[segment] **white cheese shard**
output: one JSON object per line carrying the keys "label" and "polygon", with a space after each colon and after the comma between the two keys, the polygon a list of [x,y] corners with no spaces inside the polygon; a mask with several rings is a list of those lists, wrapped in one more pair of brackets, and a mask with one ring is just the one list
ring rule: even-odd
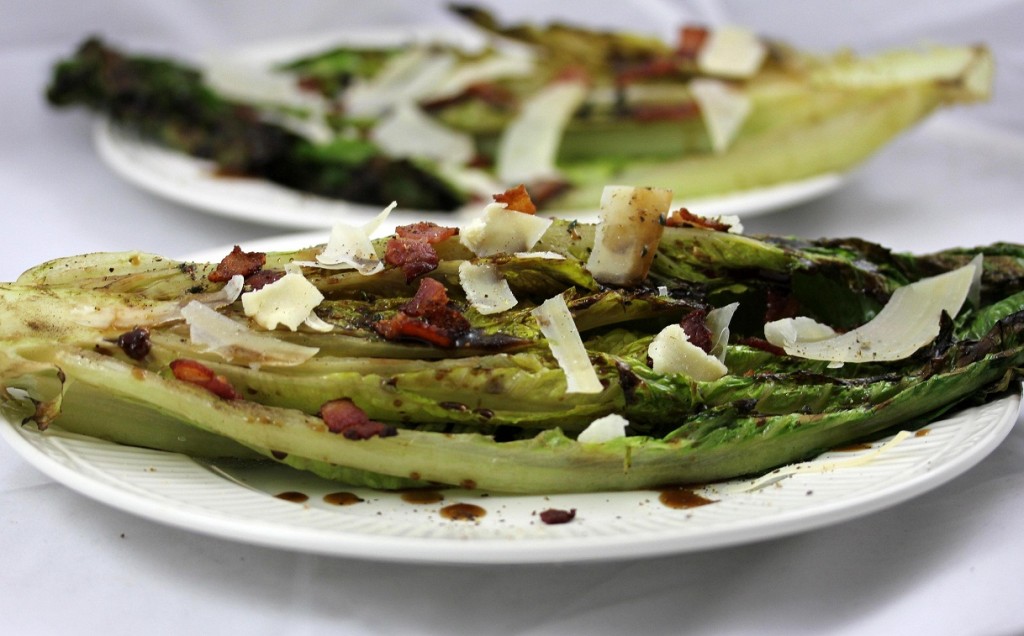
{"label": "white cheese shard", "polygon": [[291,366],[301,364],[311,358],[318,352],[317,348],[285,342],[266,334],[256,332],[209,307],[194,301],[182,308],[181,313],[190,329],[190,338],[192,343],[220,356],[231,362],[247,364],[251,366]]}
{"label": "white cheese shard", "polygon": [[716,356],[710,355],[697,346],[691,343],[684,329],[678,323],[666,327],[654,337],[648,349],[648,355],[652,362],[652,368],[656,373],[669,374],[682,374],[699,381],[712,381],[727,375],[728,369]]}
{"label": "white cheese shard", "polygon": [[732,318],[739,305],[738,301],[709,311],[705,320],[705,324],[711,333],[711,350],[710,354],[717,358],[720,362],[724,363],[730,335],[730,325]]}
{"label": "white cheese shard", "polygon": [[342,96],[346,114],[352,117],[378,117],[399,104],[413,102],[431,94],[439,84],[445,81],[455,67],[457,60],[453,52],[431,51],[420,45],[394,57],[371,79],[355,81]]}
{"label": "white cheese shard", "polygon": [[557,179],[559,175],[555,163],[558,150],[566,127],[574,114],[583,103],[587,89],[583,81],[571,81],[567,80],[554,83],[542,89],[524,103],[521,110],[505,128],[499,141],[495,163],[497,176],[503,183],[514,184]]}
{"label": "white cheese shard", "polygon": [[471,136],[448,128],[426,114],[418,107],[411,103],[402,103],[397,105],[377,123],[371,132],[371,138],[389,156],[396,158],[426,159],[442,164],[460,165],[468,163],[475,155],[475,146]]}
{"label": "white cheese shard", "polygon": [[484,257],[507,253],[527,252],[537,243],[553,222],[552,219],[506,209],[507,205],[503,203],[491,203],[486,206],[482,215],[467,225],[459,234],[460,242],[477,256]]}
{"label": "white cheese shard", "polygon": [[521,52],[511,51],[501,52],[479,60],[462,63],[452,70],[428,95],[429,100],[457,96],[473,85],[507,78],[528,76],[535,71],[535,58],[525,49]]}
{"label": "white cheese shard", "polygon": [[384,264],[377,255],[371,241],[371,236],[384,222],[397,203],[393,202],[373,219],[360,226],[343,223],[335,223],[327,243],[317,256],[315,262],[298,261],[294,264],[329,269],[355,269],[361,274],[370,275],[383,270]]}
{"label": "white cheese shard", "polygon": [[463,261],[459,267],[459,273],[460,283],[471,305],[480,313],[486,315],[500,313],[514,307],[518,302],[507,282],[502,276],[495,263],[487,263],[475,264],[469,261]]}
{"label": "white cheese shard", "polygon": [[558,295],[547,300],[531,312],[537,321],[554,357],[565,374],[567,386],[566,393],[600,393],[603,387],[590,360],[572,316],[562,296]]}
{"label": "white cheese shard", "polygon": [[[324,297],[317,287],[307,280],[296,265],[287,270],[285,276],[257,290],[243,294],[241,298],[244,313],[265,329],[274,331],[280,323],[293,331],[308,320],[316,306],[320,304]],[[320,325],[315,320],[313,324]]]}
{"label": "white cheese shard", "polygon": [[697,57],[697,65],[700,71],[706,74],[729,78],[743,79],[751,77],[757,73],[767,55],[767,47],[756,34],[744,28],[733,26],[724,26],[715,29],[710,32]]}
{"label": "white cheese shard", "polygon": [[612,413],[597,419],[590,423],[577,437],[577,441],[581,443],[592,444],[601,443],[625,437],[625,430],[629,423],[628,420],[620,415]]}
{"label": "white cheese shard", "polygon": [[932,341],[940,332],[940,316],[944,312],[953,317],[957,314],[970,293],[978,271],[982,266],[982,258],[979,254],[968,265],[933,277],[923,279],[897,289],[883,308],[871,321],[851,331],[837,335],[817,337],[825,333],[822,329],[810,339],[805,335],[807,329],[814,328],[807,319],[785,319],[765,325],[765,337],[771,343],[784,349],[788,355],[836,363],[902,360]]}
{"label": "white cheese shard", "polygon": [[701,115],[710,139],[713,151],[717,153],[725,152],[731,145],[753,108],[752,100],[746,92],[740,88],[731,86],[722,81],[706,78],[698,78],[691,81],[689,90],[700,109]]}
{"label": "white cheese shard", "polygon": [[597,281],[608,284],[626,286],[638,284],[646,277],[658,247],[664,228],[664,219],[672,202],[672,192],[666,189],[623,186],[608,186],[603,189],[600,205],[600,221],[596,229],[593,249],[586,266]]}

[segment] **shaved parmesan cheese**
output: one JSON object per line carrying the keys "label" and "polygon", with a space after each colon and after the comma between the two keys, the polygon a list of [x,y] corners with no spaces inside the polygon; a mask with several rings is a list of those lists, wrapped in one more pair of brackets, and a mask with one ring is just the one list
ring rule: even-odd
{"label": "shaved parmesan cheese", "polygon": [[735,302],[723,307],[714,309],[709,312],[705,320],[705,324],[711,333],[711,354],[724,364],[730,333],[729,325],[740,303]]}
{"label": "shaved parmesan cheese", "polygon": [[510,309],[515,306],[518,302],[509,286],[507,281],[501,275],[494,263],[475,264],[465,260],[459,267],[460,283],[469,301],[478,312],[486,315],[498,313]]}
{"label": "shaved parmesan cheese", "polygon": [[293,331],[308,320],[313,310],[324,298],[320,291],[302,275],[300,270],[296,267],[280,279],[257,290],[243,294],[241,299],[244,312],[263,328],[273,331],[281,323]]}
{"label": "shaved parmesan cheese", "polygon": [[500,180],[507,184],[528,183],[533,181],[558,179],[558,172],[555,166],[556,155],[565,129],[572,116],[582,104],[586,94],[586,85],[581,81],[560,81],[543,88],[524,103],[520,112],[505,128],[499,141],[496,157],[496,172]]}
{"label": "shaved parmesan cheese", "polygon": [[629,423],[625,418],[617,414],[610,414],[592,421],[577,437],[578,442],[590,444],[607,442],[616,439],[625,437],[625,430]]}
{"label": "shaved parmesan cheese", "polygon": [[625,286],[634,285],[640,282],[646,277],[660,241],[664,228],[663,220],[671,204],[672,194],[669,190],[653,188],[638,188],[627,186],[606,186],[603,191],[601,201],[601,220],[597,226],[593,249],[586,266],[595,279],[603,283]]}
{"label": "shaved parmesan cheese", "polygon": [[246,363],[251,365],[286,366],[298,365],[310,359],[318,352],[317,348],[303,346],[282,341],[269,335],[252,331],[246,326],[235,321],[200,303],[192,301],[180,311],[190,329],[190,338],[193,344],[204,347],[206,351],[213,352],[232,363]]}
{"label": "shaved parmesan cheese", "polygon": [[432,93],[450,74],[456,63],[456,57],[451,52],[431,51],[423,47],[416,47],[391,59],[373,78],[356,82],[344,93],[343,100],[346,114],[353,117],[378,117],[398,104],[414,102]]}
{"label": "shaved parmesan cheese", "polygon": [[835,336],[835,331],[830,327],[807,317],[800,316],[795,318],[777,320],[766,324],[764,328],[766,339],[777,346],[782,346],[787,342],[816,342]]}
{"label": "shaved parmesan cheese", "polygon": [[355,269],[362,274],[370,275],[383,270],[383,263],[377,255],[371,241],[371,236],[384,222],[397,203],[393,202],[372,220],[360,226],[356,226],[344,223],[335,224],[325,248],[316,257],[316,262],[296,261],[297,265],[313,266],[325,269]]}
{"label": "shaved parmesan cheese", "polygon": [[475,155],[475,144],[468,134],[458,132],[443,125],[425,114],[420,108],[410,103],[403,103],[398,105],[387,115],[382,118],[372,131],[371,137],[383,151],[391,157],[425,159],[440,163],[463,164],[468,163]]}
{"label": "shaved parmesan cheese", "polygon": [[691,94],[698,105],[714,151],[721,154],[728,149],[753,107],[752,100],[743,90],[714,79],[698,78],[690,83]]}
{"label": "shaved parmesan cheese", "polygon": [[485,207],[483,214],[464,228],[460,233],[460,242],[478,256],[483,257],[506,253],[514,253],[528,251],[538,242],[553,221],[550,219],[507,209],[505,203],[491,203]]}
{"label": "shaved parmesan cheese", "polygon": [[767,48],[757,35],[749,30],[733,26],[724,26],[710,32],[698,55],[697,64],[700,71],[709,75],[740,79],[752,77],[760,68],[767,54]]}
{"label": "shaved parmesan cheese", "polygon": [[699,347],[691,343],[683,328],[678,323],[666,327],[655,336],[648,349],[648,355],[652,362],[652,368],[656,373],[669,374],[682,374],[699,381],[713,381],[727,374],[728,369],[718,358],[705,352]]}
{"label": "shaved parmesan cheese", "polygon": [[771,343],[782,347],[788,354],[804,358],[841,363],[850,362],[891,361],[903,359],[934,340],[940,330],[940,317],[943,312],[955,317],[967,298],[982,262],[980,254],[966,266],[898,288],[884,307],[872,320],[858,328],[842,334],[809,340],[802,334],[811,327],[805,318],[804,323],[797,323],[797,319],[786,319],[765,325],[765,336]]}
{"label": "shaved parmesan cheese", "polygon": [[567,393],[600,393],[603,388],[595,370],[592,365],[572,316],[562,296],[558,295],[547,300],[531,312],[539,324],[542,332],[547,340],[552,353],[566,377]]}
{"label": "shaved parmesan cheese", "polygon": [[521,54],[508,53],[485,58],[481,60],[462,64],[455,69],[438,85],[432,91],[428,96],[431,100],[458,95],[475,84],[494,81],[505,78],[526,76],[534,72],[534,57],[525,52]]}

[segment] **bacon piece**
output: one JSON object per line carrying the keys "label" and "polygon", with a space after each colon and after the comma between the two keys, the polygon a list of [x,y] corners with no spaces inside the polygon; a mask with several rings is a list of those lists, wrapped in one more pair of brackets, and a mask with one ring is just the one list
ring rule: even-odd
{"label": "bacon piece", "polygon": [[537,210],[536,206],[528,193],[524,184],[521,184],[517,186],[506,190],[502,193],[493,195],[493,199],[499,203],[506,203],[507,209],[528,214],[535,214]]}
{"label": "bacon piece", "polygon": [[224,376],[216,375],[213,370],[194,360],[188,359],[176,359],[170,363],[170,367],[175,377],[179,380],[195,384],[226,400],[234,400],[242,397]]}
{"label": "bacon piece", "polygon": [[397,435],[397,429],[393,426],[371,420],[365,412],[350,400],[343,398],[327,402],[321,406],[319,415],[324,421],[331,433],[340,434],[351,440],[365,440],[374,437],[388,437]]}
{"label": "bacon piece", "polygon": [[677,63],[670,58],[662,57],[648,59],[638,64],[633,64],[617,73],[615,77],[617,85],[621,87],[641,79],[664,77],[677,73],[679,69]]}
{"label": "bacon piece", "polygon": [[432,245],[428,242],[423,240],[407,238],[393,238],[386,243],[384,262],[388,265],[400,268],[405,275],[407,282],[420,275],[434,270],[439,262],[438,254]]}
{"label": "bacon piece", "polygon": [[431,244],[435,244],[458,234],[460,230],[456,227],[442,226],[432,222],[426,221],[395,227],[395,233],[398,237],[403,238],[424,241]]}
{"label": "bacon piece", "polygon": [[396,238],[390,239],[386,245],[384,262],[389,265],[401,268],[405,274],[407,282],[420,275],[431,271],[437,267],[439,258],[433,245],[458,234],[458,228],[441,226],[431,222],[420,222],[412,224],[396,227]]}
{"label": "bacon piece", "polygon": [[450,347],[455,344],[455,340],[469,329],[469,322],[459,311],[449,306],[447,294],[443,284],[431,278],[422,278],[415,296],[404,304],[395,316],[374,323],[373,327],[377,333],[388,340],[414,339],[422,341],[442,347]]}
{"label": "bacon piece", "polygon": [[676,50],[676,54],[685,59],[691,60],[695,60],[703,47],[709,34],[708,28],[693,26],[685,26],[680,30],[678,43]]}
{"label": "bacon piece", "polygon": [[773,344],[762,338],[754,337],[746,337],[737,341],[741,344],[768,352],[780,356],[785,355],[785,351],[783,348]]}
{"label": "bacon piece", "polygon": [[718,231],[728,231],[731,226],[716,220],[691,213],[687,208],[683,207],[676,210],[671,211],[665,221],[665,225],[671,227],[698,227]]}
{"label": "bacon piece", "polygon": [[222,259],[213,272],[209,274],[208,279],[212,282],[225,282],[229,280],[235,275],[240,275],[244,277],[249,277],[261,270],[266,261],[266,254],[262,252],[243,252],[237,244],[230,253]]}
{"label": "bacon piece", "polygon": [[679,324],[688,337],[690,343],[700,348],[706,353],[710,353],[712,346],[712,335],[706,324],[707,312],[702,309],[695,309],[682,318]]}
{"label": "bacon piece", "polygon": [[245,285],[253,290],[258,290],[281,279],[285,274],[284,272],[272,270],[261,270],[245,278]]}

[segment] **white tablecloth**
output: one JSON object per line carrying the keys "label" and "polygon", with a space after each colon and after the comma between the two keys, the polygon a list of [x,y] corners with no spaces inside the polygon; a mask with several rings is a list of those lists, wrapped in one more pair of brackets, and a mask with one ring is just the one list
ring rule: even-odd
{"label": "white tablecloth", "polygon": [[[1020,423],[984,462],[942,487],[901,505],[841,525],[741,547],[643,560],[552,566],[458,567],[396,564],[312,556],[215,539],[143,520],[77,494],[37,472],[6,445],[0,445],[0,628],[7,634],[102,633],[375,634],[446,633],[589,634],[601,633],[798,634],[926,633],[931,634],[1021,634],[1024,626],[1024,429]],[[117,43],[155,51],[196,52],[357,24],[444,21],[447,16],[436,2],[174,2],[107,0],[87,3],[17,0],[6,2],[0,33],[0,199],[0,280],[11,280],[29,266],[58,255],[134,248],[175,255],[281,232],[220,218],[168,203],[121,181],[99,162],[91,145],[89,115],[49,110],[42,97],[50,65],[90,33],[101,33]],[[987,41],[994,47],[999,65],[996,96],[991,104],[945,112],[907,134],[867,163],[841,191],[820,200],[746,222],[747,231],[819,236],[862,236],[901,250],[922,251],[1005,240],[1024,243],[1024,51],[1018,34],[1024,23],[1024,3],[1017,1],[943,2],[676,2],[647,0],[642,2],[523,2],[500,10],[509,19],[578,14],[589,24],[667,31],[683,13],[705,22],[736,21],[819,51],[850,44],[863,51],[900,43]]]}

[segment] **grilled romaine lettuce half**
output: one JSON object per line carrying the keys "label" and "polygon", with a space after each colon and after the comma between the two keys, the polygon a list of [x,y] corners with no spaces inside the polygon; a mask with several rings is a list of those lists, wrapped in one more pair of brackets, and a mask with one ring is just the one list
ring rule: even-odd
{"label": "grilled romaine lettuce half", "polygon": [[[750,237],[698,227],[666,227],[650,272],[639,284],[625,288],[605,286],[591,278],[584,261],[594,246],[594,225],[556,220],[533,249],[562,259],[513,255],[476,257],[455,236],[437,243],[438,267],[411,280],[393,266],[371,275],[304,267],[305,276],[324,296],[315,313],[335,329],[262,330],[244,317],[241,301],[218,300],[225,284],[209,282],[215,264],[184,262],[141,253],[92,254],[49,261],[0,287],[0,375],[4,415],[16,425],[51,426],[124,443],[208,457],[261,458],[350,483],[385,488],[444,483],[512,493],[619,490],[719,480],[756,474],[895,427],[916,428],[966,402],[984,400],[1018,382],[1024,358],[1024,246],[1005,244],[919,256],[899,254],[867,242]],[[939,335],[907,359],[836,365],[787,355],[763,342],[765,321],[786,308],[846,331],[872,319],[898,288],[968,264],[981,253],[984,263],[976,302],[943,319]],[[703,382],[681,373],[655,373],[647,357],[653,335],[693,313],[738,301],[725,356],[726,376]],[[275,340],[318,349],[314,356],[299,364],[277,366],[212,352],[195,342],[176,312],[195,299]],[[399,313],[427,277],[443,284],[450,308],[463,316],[469,325],[449,346],[383,337],[374,325]],[[601,385],[594,393],[567,393],[565,375],[530,309],[558,294],[565,300]],[[499,314],[480,314],[465,297],[457,270],[466,262],[494,264],[509,283],[519,304]],[[356,440],[331,431],[323,405],[347,399],[390,432]],[[172,373],[171,362],[184,359],[200,364],[235,389],[229,400]],[[593,420],[615,412],[630,421],[625,436],[600,443],[582,443],[575,439]],[[265,271],[315,259],[315,247],[266,255]],[[148,329],[145,352],[120,337],[141,327]],[[373,244],[383,255],[387,238]]]}
{"label": "grilled romaine lettuce half", "polygon": [[[253,176],[322,196],[386,206],[394,199],[415,210],[454,210],[492,191],[526,182],[541,207],[552,210],[590,210],[606,183],[641,183],[673,190],[677,200],[686,201],[848,171],[938,108],[989,99],[994,61],[984,46],[935,47],[858,57],[848,52],[815,56],[757,36],[748,45],[763,48],[763,62],[740,74],[705,67],[700,58],[716,33],[692,27],[678,44],[633,34],[598,32],[565,25],[499,25],[488,13],[461,6],[456,11],[499,39],[480,52],[438,41],[411,47],[353,48],[344,45],[282,62],[266,73],[295,78],[295,94],[323,98],[317,109],[251,88],[246,92],[210,79],[208,70],[173,60],[124,53],[93,37],[72,56],[57,64],[46,96],[54,106],[85,106],[152,141],[213,162],[225,174]],[[580,94],[542,102],[554,87],[568,83],[578,84]],[[509,40],[529,51],[509,55]],[[564,119],[550,114],[565,108]]]}

